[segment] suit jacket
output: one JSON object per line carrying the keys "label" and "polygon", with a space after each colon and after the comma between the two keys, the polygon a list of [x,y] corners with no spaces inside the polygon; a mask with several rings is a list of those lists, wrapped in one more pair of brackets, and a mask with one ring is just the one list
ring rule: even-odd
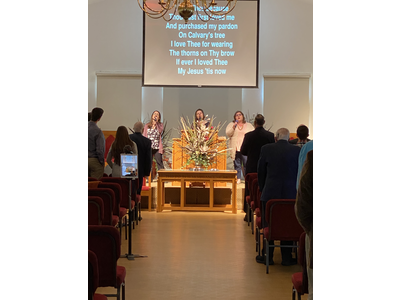
{"label": "suit jacket", "polygon": [[301,149],[294,145],[290,144],[285,140],[279,140],[273,144],[267,144],[262,147],[258,164],[258,179],[259,187],[262,192],[261,197],[261,201],[267,201],[270,199],[296,199],[296,183],[298,167],[298,157]]}
{"label": "suit jacket", "polygon": [[130,139],[136,143],[138,151],[138,165],[139,179],[143,179],[144,176],[149,176],[151,171],[152,165],[152,160],[151,141],[140,133],[134,133],[129,135]]}
{"label": "suit jacket", "polygon": [[274,134],[266,130],[262,127],[256,127],[254,130],[245,134],[243,142],[240,151],[242,154],[247,156],[246,170],[246,174],[249,173],[257,173],[257,166],[260,154],[261,148],[264,145],[270,143],[275,143]]}

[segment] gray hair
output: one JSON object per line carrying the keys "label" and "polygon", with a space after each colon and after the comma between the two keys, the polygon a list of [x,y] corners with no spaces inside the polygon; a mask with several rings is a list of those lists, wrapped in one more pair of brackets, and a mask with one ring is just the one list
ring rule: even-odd
{"label": "gray hair", "polygon": [[290,136],[290,133],[288,129],[286,128],[281,128],[277,130],[276,135],[276,139],[279,140],[284,140],[288,141]]}
{"label": "gray hair", "polygon": [[139,121],[135,123],[133,129],[136,132],[142,133],[144,128],[144,126],[142,122]]}

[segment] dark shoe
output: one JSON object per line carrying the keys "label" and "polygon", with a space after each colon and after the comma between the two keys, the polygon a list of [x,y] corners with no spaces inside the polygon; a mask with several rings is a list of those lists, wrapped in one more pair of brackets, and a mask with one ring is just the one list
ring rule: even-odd
{"label": "dark shoe", "polygon": [[274,261],[272,260],[270,260],[269,263],[269,265],[274,265]]}
{"label": "dark shoe", "polygon": [[[265,256],[261,256],[257,255],[256,258],[257,263],[260,263],[265,264]],[[269,263],[269,265],[274,265],[274,261],[272,260],[270,260]]]}
{"label": "dark shoe", "polygon": [[284,266],[288,266],[295,265],[297,264],[297,260],[294,258],[292,258],[288,261],[282,261],[281,265],[282,264]]}
{"label": "dark shoe", "polygon": [[256,258],[256,262],[259,263],[265,264],[265,256],[257,255]]}
{"label": "dark shoe", "polygon": [[248,218],[247,215],[245,215],[244,220],[246,222],[248,222]]}

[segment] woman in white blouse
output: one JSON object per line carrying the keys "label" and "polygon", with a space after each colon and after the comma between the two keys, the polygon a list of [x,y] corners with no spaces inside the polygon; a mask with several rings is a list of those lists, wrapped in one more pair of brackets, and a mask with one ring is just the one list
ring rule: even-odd
{"label": "woman in white blouse", "polygon": [[243,142],[244,136],[247,132],[254,130],[254,126],[246,121],[244,115],[241,111],[237,111],[234,115],[234,120],[227,125],[226,130],[226,134],[230,141],[229,144],[230,151],[230,155],[234,163],[234,167],[237,172],[237,182],[240,183],[241,177],[241,172],[243,169],[243,174],[246,174],[245,169],[247,158],[247,156],[241,154],[240,149]]}

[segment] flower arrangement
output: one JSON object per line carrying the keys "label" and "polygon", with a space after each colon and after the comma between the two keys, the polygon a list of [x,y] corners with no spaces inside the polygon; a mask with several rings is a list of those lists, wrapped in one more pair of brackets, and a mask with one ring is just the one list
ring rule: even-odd
{"label": "flower arrangement", "polygon": [[189,156],[185,166],[189,165],[192,161],[198,167],[203,166],[207,168],[209,166],[213,163],[217,155],[221,154],[229,149],[218,150],[224,142],[218,142],[217,138],[217,134],[221,126],[220,122],[216,127],[213,126],[214,116],[210,119],[207,114],[203,120],[197,122],[194,118],[191,126],[189,119],[185,120],[182,116],[180,122],[181,130],[183,131],[182,138],[184,141],[182,148]]}

